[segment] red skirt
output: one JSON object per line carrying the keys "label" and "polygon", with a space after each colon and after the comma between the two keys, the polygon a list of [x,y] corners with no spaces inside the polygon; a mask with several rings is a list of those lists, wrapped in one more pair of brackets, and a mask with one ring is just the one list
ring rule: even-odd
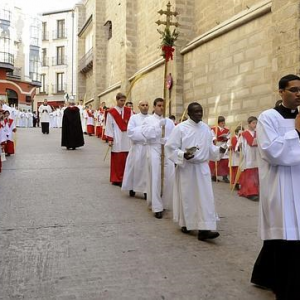
{"label": "red skirt", "polygon": [[[230,183],[233,185],[235,182],[238,169],[238,166],[235,166],[231,167],[231,174]],[[239,181],[239,179],[237,182],[238,185]]]}
{"label": "red skirt", "polygon": [[[228,165],[229,161],[228,159],[221,159],[221,160],[217,162],[217,176],[227,176],[229,173],[229,169]],[[213,176],[216,176],[215,171],[216,170],[215,166],[216,162],[210,160],[209,165],[211,171],[211,175]]]}
{"label": "red skirt", "polygon": [[238,192],[239,196],[247,197],[250,196],[255,196],[259,195],[259,185],[258,168],[252,168],[250,169],[246,169],[241,173],[240,180],[240,189]]}
{"label": "red skirt", "polygon": [[5,145],[5,153],[8,154],[13,154],[15,153],[14,148],[14,142],[9,140],[8,139]]}
{"label": "red skirt", "polygon": [[87,125],[87,134],[94,134],[95,132],[94,125]]}
{"label": "red skirt", "polygon": [[113,183],[122,183],[125,166],[128,153],[129,152],[111,152],[111,160],[110,177],[110,181]]}
{"label": "red skirt", "polygon": [[102,126],[96,126],[96,136],[99,138],[101,138],[102,134]]}

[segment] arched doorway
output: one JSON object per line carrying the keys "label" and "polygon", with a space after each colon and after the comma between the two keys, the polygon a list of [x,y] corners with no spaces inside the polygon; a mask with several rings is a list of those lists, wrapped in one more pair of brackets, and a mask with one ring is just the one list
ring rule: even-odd
{"label": "arched doorway", "polygon": [[15,90],[7,89],[6,92],[7,92],[8,104],[10,106],[12,105],[16,107],[18,106],[18,96],[17,92],[13,91]]}

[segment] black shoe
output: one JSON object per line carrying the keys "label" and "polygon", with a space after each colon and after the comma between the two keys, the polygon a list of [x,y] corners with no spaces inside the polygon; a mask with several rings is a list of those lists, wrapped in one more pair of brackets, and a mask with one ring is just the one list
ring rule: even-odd
{"label": "black shoe", "polygon": [[147,200],[147,193],[144,193],[144,200]]}
{"label": "black shoe", "polygon": [[122,185],[122,183],[120,182],[112,182],[112,185],[121,187]]}
{"label": "black shoe", "polygon": [[198,235],[198,240],[203,241],[207,239],[213,239],[217,238],[220,234],[217,232],[213,232],[209,230],[199,230]]}
{"label": "black shoe", "polygon": [[72,150],[75,150],[77,148],[73,147]]}
{"label": "black shoe", "polygon": [[132,190],[130,190],[129,193],[130,197],[134,197],[136,193]]}
{"label": "black shoe", "polygon": [[154,214],[155,218],[160,219],[162,219],[163,215],[163,214],[162,210],[161,212],[157,212]]}
{"label": "black shoe", "polygon": [[228,183],[230,183],[229,178],[228,180],[227,176],[223,176],[223,182]]}
{"label": "black shoe", "polygon": [[190,233],[190,230],[186,230],[188,229],[185,227],[181,227],[181,232],[186,234]]}
{"label": "black shoe", "polygon": [[213,182],[216,182],[217,180],[216,176],[212,176],[211,179]]}
{"label": "black shoe", "polygon": [[257,202],[259,201],[259,197],[256,195],[250,195],[252,196],[247,196],[246,198],[252,201]]}

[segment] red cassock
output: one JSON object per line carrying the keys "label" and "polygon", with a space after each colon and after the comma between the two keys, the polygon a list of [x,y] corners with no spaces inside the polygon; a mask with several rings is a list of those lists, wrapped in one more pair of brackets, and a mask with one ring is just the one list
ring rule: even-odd
{"label": "red cassock", "polygon": [[102,136],[102,126],[96,126],[96,136],[99,138],[103,137]]}
{"label": "red cassock", "polygon": [[[216,162],[217,164],[217,176],[227,176],[229,173],[229,166],[228,168],[229,161],[226,157],[225,159],[221,159],[221,160],[217,162],[211,161],[209,162],[209,166],[211,171],[211,175],[214,176],[216,176]],[[222,135],[226,135],[229,133],[229,129],[225,128],[221,131],[219,127],[212,127],[212,129],[215,133],[217,142],[226,142],[222,136]]]}
{"label": "red cassock", "polygon": [[239,180],[240,186],[241,186],[239,191],[238,192],[239,196],[247,197],[250,196],[257,196],[259,193],[259,183],[258,168],[253,168],[251,169],[246,169],[242,172]]}
{"label": "red cassock", "polygon": [[[126,160],[128,155],[128,151],[124,152],[111,152],[111,158],[110,181],[113,183],[122,183],[125,168]],[[124,114],[123,118],[115,108],[110,109],[109,112],[114,119],[119,128],[122,132],[127,131],[127,128],[129,120],[131,116],[131,110],[130,108],[124,107]],[[109,137],[106,138],[110,141],[114,140],[113,139]]]}
{"label": "red cassock", "polygon": [[15,153],[14,148],[14,142],[9,140],[8,139],[5,145],[5,149],[4,147],[5,151],[5,153],[9,154],[13,154]]}
{"label": "red cassock", "polygon": [[111,164],[110,181],[114,183],[122,183],[123,179],[124,172],[125,168],[126,161],[128,154],[128,152],[111,152]]}

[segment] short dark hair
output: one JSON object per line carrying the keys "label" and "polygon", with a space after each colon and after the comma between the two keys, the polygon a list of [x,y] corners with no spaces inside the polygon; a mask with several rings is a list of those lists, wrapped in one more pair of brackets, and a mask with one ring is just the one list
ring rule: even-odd
{"label": "short dark hair", "polygon": [[279,80],[279,89],[285,89],[287,87],[289,82],[295,80],[299,80],[300,82],[300,77],[296,75],[292,74],[288,74],[290,75],[287,75],[283,77]]}
{"label": "short dark hair", "polygon": [[222,122],[225,122],[225,117],[223,116],[218,116],[218,124]]}
{"label": "short dark hair", "polygon": [[119,100],[123,98],[126,99],[127,98],[125,94],[121,93],[117,93],[116,98],[116,100]]}
{"label": "short dark hair", "polygon": [[164,99],[162,98],[156,98],[153,103],[153,106],[156,106],[158,102],[164,102]]}
{"label": "short dark hair", "polygon": [[236,134],[240,133],[238,132],[242,130],[243,132],[244,128],[240,125],[236,127],[235,132]]}
{"label": "short dark hair", "polygon": [[170,119],[175,121],[176,119],[177,118],[173,115],[170,115],[169,118]]}
{"label": "short dark hair", "polygon": [[247,120],[248,124],[249,124],[254,121],[257,121],[257,118],[254,116],[250,116]]}
{"label": "short dark hair", "polygon": [[190,114],[193,109],[193,107],[198,106],[200,106],[203,111],[202,105],[197,102],[193,102],[189,104],[187,108],[187,110],[188,116]]}
{"label": "short dark hair", "polygon": [[125,106],[132,105],[133,105],[133,102],[129,101],[125,103]]}

